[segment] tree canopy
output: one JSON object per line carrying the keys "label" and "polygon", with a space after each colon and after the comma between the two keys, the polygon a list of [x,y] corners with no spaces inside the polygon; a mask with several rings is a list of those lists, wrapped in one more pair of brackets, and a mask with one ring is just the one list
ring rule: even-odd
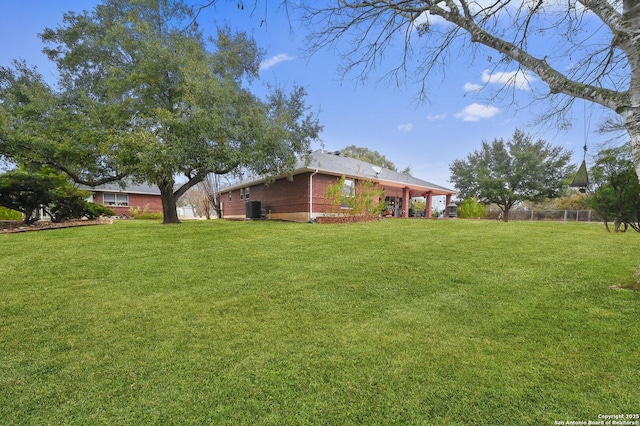
{"label": "tree canopy", "polygon": [[566,186],[566,182],[572,171],[570,164],[571,153],[563,148],[554,146],[543,140],[534,140],[520,130],[516,130],[510,140],[496,139],[490,143],[483,140],[481,149],[469,154],[465,159],[456,160],[450,165],[451,179],[461,198],[477,197],[478,201],[484,204],[496,204],[503,211],[503,220],[508,221],[510,208],[523,201],[539,201],[560,195]]}
{"label": "tree canopy", "polygon": [[610,148],[602,150],[596,155],[594,164],[591,169],[592,185],[588,198],[588,203],[601,217],[607,230],[609,230],[609,222],[613,222],[615,232],[619,231],[622,225],[629,225],[640,232],[640,184],[633,168],[633,159],[629,145],[616,148]]}
{"label": "tree canopy", "polygon": [[382,154],[377,151],[373,150],[363,147],[358,147],[354,145],[347,146],[341,151],[343,155],[354,158],[395,171],[397,171],[394,163],[389,160]]}
{"label": "tree canopy", "polygon": [[40,218],[39,210],[42,209],[51,216],[52,221],[57,222],[85,217],[92,219],[104,214],[114,214],[108,208],[86,201],[90,193],[86,191],[79,190],[70,183],[68,178],[61,172],[50,167],[43,167],[36,170],[29,170],[21,168],[0,174],[0,205],[9,209],[21,212],[24,224],[30,224]]}
{"label": "tree canopy", "polygon": [[257,174],[269,175],[289,172],[322,128],[304,103],[305,89],[296,86],[290,93],[274,88],[264,100],[250,93],[248,86],[257,76],[262,52],[245,32],[235,33],[228,27],[220,28],[215,38],[206,39],[199,30],[193,9],[180,0],[106,0],[91,12],[65,14],[63,21],[56,29],[45,29],[41,35],[49,58],[57,64],[60,75],[56,91],[47,85],[35,71],[20,63],[0,69],[0,123],[5,129],[0,145],[0,153],[17,161],[53,165],[68,173],[74,180],[91,185],[120,179],[125,176],[157,185],[161,192],[165,224],[177,222],[176,199],[210,173],[225,174],[239,167]]}
{"label": "tree canopy", "polygon": [[[394,171],[398,171],[394,163],[388,159],[382,154],[375,150],[363,147],[358,147],[354,145],[347,146],[341,151],[343,155],[373,164]],[[408,166],[400,172],[406,174],[410,174],[411,172],[410,166]]]}

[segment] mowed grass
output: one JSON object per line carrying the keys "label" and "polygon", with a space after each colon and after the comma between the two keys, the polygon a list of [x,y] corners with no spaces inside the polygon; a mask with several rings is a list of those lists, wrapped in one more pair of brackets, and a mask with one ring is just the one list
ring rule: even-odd
{"label": "mowed grass", "polygon": [[0,236],[0,424],[232,424],[417,424],[438,425],[553,424],[557,421],[596,421],[602,415],[640,412],[640,293],[608,288],[629,279],[640,262],[640,234],[609,234],[598,224],[445,220],[386,220],[374,223],[343,225],[320,225],[274,222],[192,222],[166,226],[155,222],[121,221],[108,225]]}

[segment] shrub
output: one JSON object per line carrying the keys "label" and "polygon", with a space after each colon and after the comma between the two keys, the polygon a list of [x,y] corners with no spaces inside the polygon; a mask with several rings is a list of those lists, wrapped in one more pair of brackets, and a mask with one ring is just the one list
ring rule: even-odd
{"label": "shrub", "polygon": [[81,218],[87,216],[88,210],[87,206],[88,202],[86,200],[89,196],[91,192],[79,190],[66,182],[58,186],[51,191],[51,200],[46,209],[51,216],[53,222],[59,222]]}
{"label": "shrub", "polygon": [[458,207],[457,212],[458,217],[463,218],[483,218],[487,216],[487,207],[479,203],[477,197],[471,197],[464,200],[460,203]]}
{"label": "shrub", "polygon": [[115,212],[107,207],[102,205],[91,202],[86,202],[86,212],[85,216],[89,219],[95,219],[101,216],[115,216]]}
{"label": "shrub", "polygon": [[[343,175],[336,183],[327,187],[325,194],[325,199],[330,203],[331,207],[330,212],[335,214],[339,212],[354,216],[359,215],[371,215],[376,216],[380,214],[386,206],[384,202],[384,191],[378,184],[372,181],[364,179],[358,181],[355,189],[351,186],[346,184],[346,179]],[[343,211],[342,207],[347,207]]]}
{"label": "shrub", "polygon": [[147,205],[143,208],[139,207],[130,207],[129,211],[131,216],[135,219],[148,220],[152,220],[163,219],[163,213],[149,213],[149,205]]}
{"label": "shrub", "polygon": [[14,220],[18,221],[23,219],[23,217],[21,213],[15,210],[0,206],[0,220]]}
{"label": "shrub", "polygon": [[25,224],[30,224],[37,220],[37,216],[32,215],[41,205],[48,205],[51,201],[51,192],[61,182],[59,176],[45,172],[37,173],[32,173],[26,170],[19,169],[6,172],[0,176],[0,205],[6,208],[22,212]]}
{"label": "shrub", "polygon": [[[60,222],[84,217],[95,218],[102,212],[91,206],[87,199],[92,193],[80,190],[71,183],[66,176],[54,170],[44,167],[34,171],[27,169],[19,169],[10,171],[0,175],[0,205],[4,206],[5,211],[21,211],[13,217],[17,220],[24,218],[26,225],[38,220],[39,216],[32,213],[42,207],[51,217],[53,222]],[[106,213],[114,213],[107,209]]]}

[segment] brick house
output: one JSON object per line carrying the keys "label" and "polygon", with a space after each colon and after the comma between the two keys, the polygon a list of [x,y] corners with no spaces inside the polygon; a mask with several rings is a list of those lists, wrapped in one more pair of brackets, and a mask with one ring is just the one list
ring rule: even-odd
{"label": "brick house", "polygon": [[410,216],[410,199],[424,196],[426,203],[426,210],[422,216],[427,218],[431,217],[433,197],[444,197],[446,207],[450,204],[455,191],[397,172],[376,166],[369,163],[341,155],[339,151],[333,152],[319,150],[310,154],[310,161],[299,160],[294,169],[292,181],[285,176],[278,177],[267,186],[265,178],[249,178],[221,189],[220,199],[224,218],[233,219],[257,218],[262,216],[268,218],[304,222],[329,214],[332,205],[325,199],[326,188],[336,183],[341,176],[346,176],[345,184],[357,188],[358,182],[364,179],[378,183],[384,190],[387,209],[391,216],[406,218]]}
{"label": "brick house", "polygon": [[162,204],[160,190],[156,187],[145,184],[134,184],[127,182],[124,188],[117,183],[110,183],[92,187],[80,186],[81,189],[92,191],[94,195],[88,200],[103,205],[114,211],[117,216],[125,215],[130,217],[130,209],[140,209],[140,211],[146,209],[150,213],[162,213]]}

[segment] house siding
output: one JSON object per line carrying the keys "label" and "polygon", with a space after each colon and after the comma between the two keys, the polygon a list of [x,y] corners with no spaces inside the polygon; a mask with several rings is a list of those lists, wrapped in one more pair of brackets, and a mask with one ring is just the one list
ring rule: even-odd
{"label": "house siding", "polygon": [[[260,178],[253,178],[234,184],[223,190],[223,217],[231,219],[244,219],[246,215],[246,199],[240,199],[240,189],[250,188],[250,201],[257,201],[261,203],[261,208],[268,218],[277,219],[303,221],[335,213],[342,213],[346,210],[332,207],[325,199],[327,187],[335,183],[343,175],[355,181],[357,192],[363,180],[378,182],[388,198],[389,206],[393,205],[393,214],[398,217],[408,217],[411,197],[424,196],[427,201],[428,210],[425,217],[429,217],[433,196],[446,197],[446,205],[450,204],[451,198],[457,192],[402,173],[376,166],[360,160],[334,153],[319,150],[309,154],[310,157],[298,160],[293,171],[294,176],[293,180],[281,178],[269,185],[265,185]],[[232,193],[232,202],[228,201],[229,189]],[[309,194],[311,181],[313,185],[313,193]],[[313,211],[309,212],[310,202],[313,206]]]}
{"label": "house siding", "polygon": [[279,179],[269,185],[261,184],[253,185],[249,186],[250,190],[250,200],[240,199],[240,189],[231,191],[232,197],[230,202],[228,198],[228,192],[222,193],[222,199],[224,203],[223,217],[230,219],[244,219],[246,216],[246,203],[249,201],[257,201],[261,202],[261,208],[273,219],[288,219],[294,216],[298,217],[304,215],[308,216],[308,173],[294,176],[293,180],[283,179]]}
{"label": "house siding", "polygon": [[[130,208],[143,210],[146,208],[149,213],[163,213],[161,197],[159,195],[145,194],[136,194],[128,193],[128,206],[105,206],[112,210],[113,210],[116,215],[130,215]],[[105,191],[103,192],[94,192],[94,202],[98,204],[105,205],[104,200],[104,196],[105,192],[112,193],[112,192]]]}
{"label": "house siding", "polygon": [[[309,221],[309,184],[312,173],[308,172],[295,175],[292,181],[284,178],[276,180],[269,185],[259,184],[250,186],[250,200],[240,200],[240,188],[232,191],[232,201],[228,202],[228,191],[221,194],[224,202],[224,217],[228,219],[244,219],[246,215],[246,201],[261,201],[261,207],[270,219],[276,219],[298,221]],[[326,188],[336,183],[340,177],[320,173],[313,176],[313,193],[312,197],[313,209],[313,216],[321,216],[331,212],[332,205],[325,200]],[[356,179],[356,188],[358,184]]]}

